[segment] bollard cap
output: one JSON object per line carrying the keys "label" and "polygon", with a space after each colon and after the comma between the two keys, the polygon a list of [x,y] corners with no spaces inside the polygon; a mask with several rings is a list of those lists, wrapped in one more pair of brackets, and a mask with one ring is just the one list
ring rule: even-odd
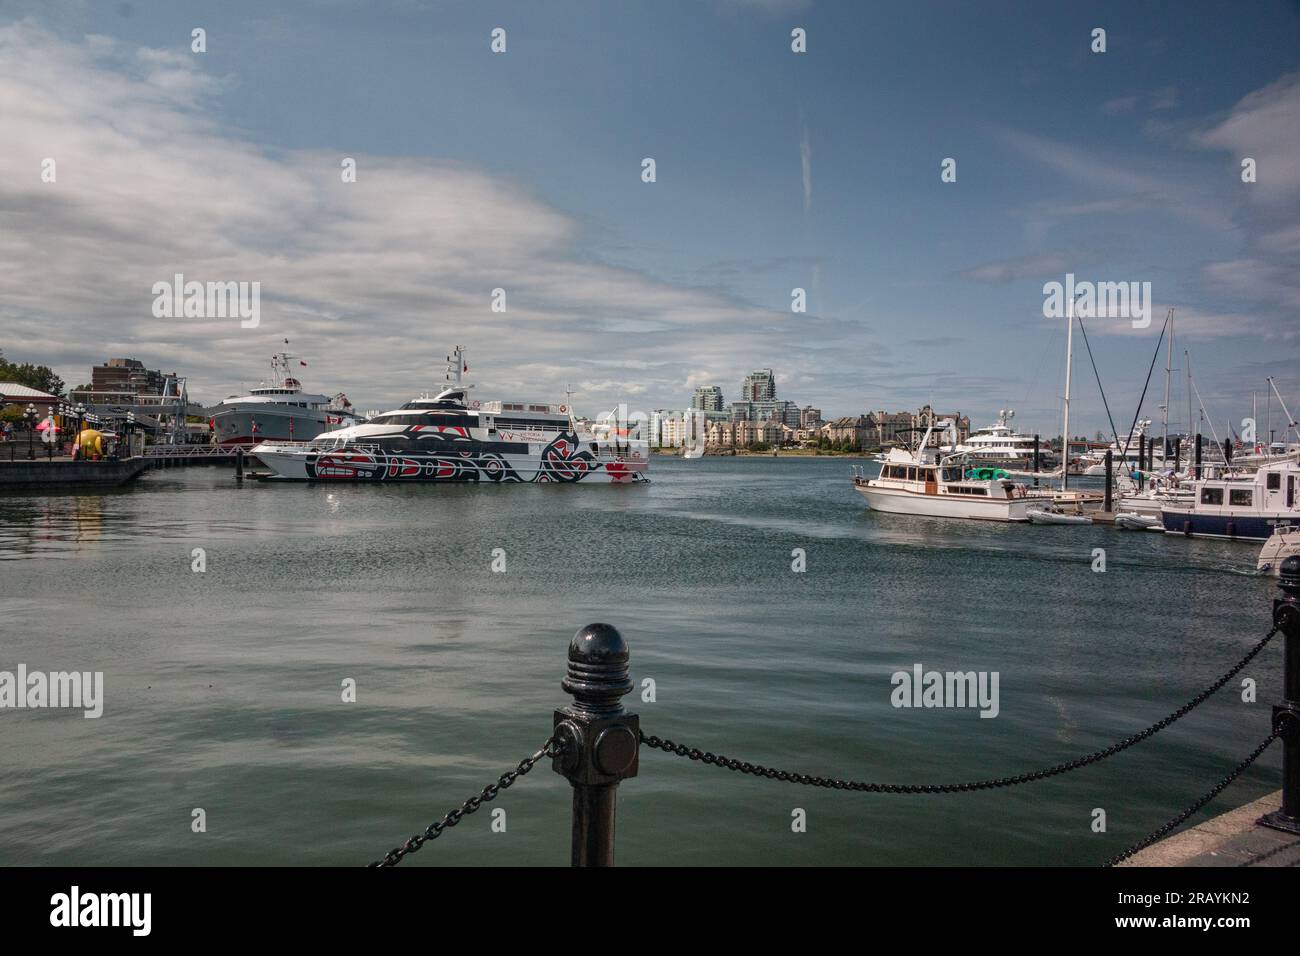
{"label": "bollard cap", "polygon": [[616,628],[608,624],[594,623],[579,630],[570,641],[568,653],[568,671],[561,683],[562,689],[574,697],[574,708],[590,714],[612,714],[623,710],[619,699],[631,691],[633,687],[628,668],[629,650],[625,640]]}

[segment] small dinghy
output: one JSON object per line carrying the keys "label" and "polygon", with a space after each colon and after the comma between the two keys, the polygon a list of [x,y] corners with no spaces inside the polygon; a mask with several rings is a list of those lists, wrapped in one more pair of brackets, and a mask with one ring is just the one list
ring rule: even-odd
{"label": "small dinghy", "polygon": [[1281,562],[1288,557],[1300,555],[1300,527],[1283,525],[1277,527],[1262,547],[1257,563],[1257,571],[1278,577]]}
{"label": "small dinghy", "polygon": [[1121,529],[1132,530],[1158,530],[1164,532],[1163,523],[1159,515],[1142,514],[1135,512],[1122,512],[1115,515],[1115,525]]}
{"label": "small dinghy", "polygon": [[1034,524],[1079,525],[1092,524],[1092,518],[1082,514],[1067,513],[1057,508],[1029,508],[1026,512],[1029,521]]}

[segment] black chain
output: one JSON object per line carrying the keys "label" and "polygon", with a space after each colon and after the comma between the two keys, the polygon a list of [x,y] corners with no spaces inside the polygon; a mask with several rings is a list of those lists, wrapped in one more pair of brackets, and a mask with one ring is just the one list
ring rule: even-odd
{"label": "black chain", "polygon": [[798,784],[830,789],[893,794],[934,794],[977,791],[1012,786],[1045,779],[1101,761],[1145,740],[1189,713],[1220,689],[1249,663],[1279,631],[1276,626],[1229,671],[1186,704],[1147,728],[1103,749],[1051,767],[1015,776],[952,784],[893,784],[836,779],[776,769],[711,753],[641,732],[640,741],[647,746],[707,764],[722,767],[745,774]]}
{"label": "black chain", "polygon": [[478,794],[469,798],[459,807],[448,812],[442,819],[431,824],[421,833],[413,835],[401,845],[390,850],[382,859],[370,863],[368,867],[391,867],[396,865],[408,854],[416,852],[427,842],[437,838],[445,829],[455,826],[465,816],[476,812],[483,803],[493,801],[503,789],[508,789],[519,777],[528,773],[536,763],[545,757],[557,755],[556,740],[552,736],[535,753],[521,761],[515,769],[502,774],[495,783],[488,785]]}
{"label": "black chain", "polygon": [[1106,862],[1104,867],[1113,867],[1163,838],[1207,804],[1230,784],[1256,760],[1281,734],[1281,729],[1277,728],[1247,757],[1233,770],[1209,791],[1192,805],[1141,841]]}

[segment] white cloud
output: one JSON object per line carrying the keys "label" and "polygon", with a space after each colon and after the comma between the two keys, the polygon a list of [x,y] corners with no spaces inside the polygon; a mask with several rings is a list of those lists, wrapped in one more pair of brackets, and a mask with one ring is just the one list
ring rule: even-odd
{"label": "white cloud", "polygon": [[[799,355],[789,340],[837,340],[849,355],[864,342],[863,326],[808,314],[793,331],[783,303],[767,311],[712,291],[675,286],[591,260],[577,222],[508,179],[456,163],[338,151],[278,152],[221,128],[206,107],[233,78],[211,78],[188,52],[129,49],[99,36],[70,43],[27,21],[0,28],[0,114],[6,118],[0,166],[0,323],[10,357],[52,363],[72,385],[88,380],[90,364],[123,354],[191,376],[191,393],[211,402],[259,379],[284,336],[309,360],[308,388],[345,391],[368,407],[402,400],[441,381],[441,360],[451,343],[467,345],[486,396],[540,398],[562,395],[567,382],[585,383],[575,400],[584,411],[645,391],[659,404],[686,405],[689,380],[705,368],[731,393],[735,370]],[[245,330],[235,320],[154,319],[151,286],[179,272],[198,281],[261,281],[262,326]],[[598,364],[624,356],[646,364],[622,378],[596,373]],[[342,183],[340,161],[346,155],[357,159],[357,183]],[[507,289],[508,312],[490,312],[491,291]],[[41,159],[57,161],[57,183],[41,182]],[[840,382],[849,403],[853,365],[846,357]],[[820,401],[833,399],[835,372],[828,370]]]}

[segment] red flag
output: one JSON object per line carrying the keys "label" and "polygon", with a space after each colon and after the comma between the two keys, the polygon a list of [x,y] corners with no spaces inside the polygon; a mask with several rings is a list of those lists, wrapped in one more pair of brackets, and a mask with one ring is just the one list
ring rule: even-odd
{"label": "red flag", "polygon": [[468,372],[468,367],[467,363],[463,365],[463,370],[464,372]]}
{"label": "red flag", "polygon": [[308,362],[307,364],[304,360],[300,360],[300,366],[305,367],[307,367]]}

